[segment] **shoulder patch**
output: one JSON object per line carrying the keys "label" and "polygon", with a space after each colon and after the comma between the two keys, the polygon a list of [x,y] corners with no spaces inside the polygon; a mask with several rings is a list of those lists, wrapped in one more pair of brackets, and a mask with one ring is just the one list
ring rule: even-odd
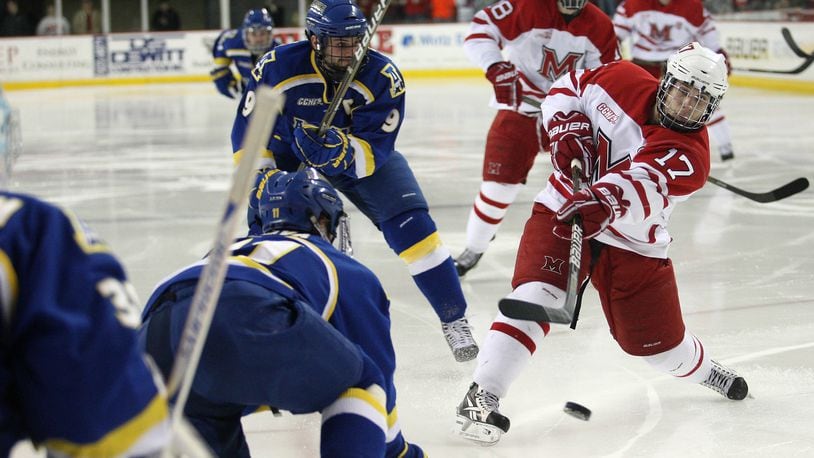
{"label": "shoulder patch", "polygon": [[387,63],[380,72],[383,75],[389,78],[390,82],[390,93],[392,99],[400,96],[405,92],[405,82],[402,76],[396,67],[391,63]]}

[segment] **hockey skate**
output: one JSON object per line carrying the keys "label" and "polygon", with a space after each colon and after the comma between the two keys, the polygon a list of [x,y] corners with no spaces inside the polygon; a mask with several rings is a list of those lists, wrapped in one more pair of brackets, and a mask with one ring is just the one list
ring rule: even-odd
{"label": "hockey skate", "polygon": [[748,394],[748,386],[744,378],[739,376],[736,372],[728,368],[713,360],[712,361],[712,371],[705,381],[701,382],[702,385],[711,389],[731,400],[743,400]]}
{"label": "hockey skate", "polygon": [[465,249],[458,257],[453,260],[457,272],[459,277],[463,277],[467,272],[476,266],[480,259],[483,255],[483,253],[475,253],[469,250],[470,249]]}
{"label": "hockey skate", "polygon": [[448,323],[442,323],[442,328],[444,336],[457,362],[462,362],[472,360],[477,356],[479,349],[472,335],[470,327],[466,318],[462,318]]}
{"label": "hockey skate", "polygon": [[502,434],[508,432],[510,425],[509,419],[498,412],[499,400],[495,394],[480,388],[477,384],[473,382],[463,400],[457,408],[456,425],[455,432],[462,437],[476,442],[482,445],[493,445],[498,442]]}
{"label": "hockey skate", "polygon": [[722,163],[734,159],[734,153],[731,143],[718,148]]}

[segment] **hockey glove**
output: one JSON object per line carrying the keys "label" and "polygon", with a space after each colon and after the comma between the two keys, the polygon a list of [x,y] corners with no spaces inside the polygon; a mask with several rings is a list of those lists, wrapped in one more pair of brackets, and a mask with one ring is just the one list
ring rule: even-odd
{"label": "hockey glove", "polygon": [[212,79],[220,93],[230,98],[237,99],[242,98],[243,86],[242,81],[237,80],[232,72],[229,68],[217,68],[211,72]]}
{"label": "hockey glove", "polygon": [[310,124],[301,123],[294,128],[294,140],[293,150],[299,160],[306,165],[317,169],[326,176],[336,176],[350,168],[354,160],[354,149],[349,143],[347,135],[335,127],[329,128],[323,137],[318,138],[318,127]]}
{"label": "hockey glove", "polygon": [[561,223],[554,226],[554,234],[559,237],[570,241],[571,229],[568,224],[575,215],[579,214],[582,218],[583,236],[587,240],[596,237],[618,218],[623,217],[631,202],[622,199],[622,190],[619,186],[608,183],[598,183],[593,186],[582,190],[576,193],[564,203],[556,215],[557,220]]}
{"label": "hockey glove", "polygon": [[512,63],[503,61],[493,64],[488,68],[485,77],[493,84],[495,96],[498,103],[505,104],[510,106],[516,109],[519,105],[522,97],[522,89],[519,78],[519,73],[516,68]]}
{"label": "hockey glove", "polygon": [[570,177],[570,166],[572,159],[578,159],[582,165],[582,172],[583,178],[590,177],[592,173],[592,168],[595,157],[595,150],[590,119],[584,114],[576,111],[572,111],[567,114],[560,112],[555,113],[549,122],[547,133],[550,143],[551,159],[555,169]]}

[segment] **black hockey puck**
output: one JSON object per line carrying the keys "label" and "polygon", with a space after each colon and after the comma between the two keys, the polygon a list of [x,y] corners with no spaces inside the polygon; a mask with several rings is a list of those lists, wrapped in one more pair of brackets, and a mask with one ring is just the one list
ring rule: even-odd
{"label": "black hockey puck", "polygon": [[591,410],[577,403],[569,401],[565,403],[563,410],[566,413],[574,417],[584,421],[588,421],[591,415]]}

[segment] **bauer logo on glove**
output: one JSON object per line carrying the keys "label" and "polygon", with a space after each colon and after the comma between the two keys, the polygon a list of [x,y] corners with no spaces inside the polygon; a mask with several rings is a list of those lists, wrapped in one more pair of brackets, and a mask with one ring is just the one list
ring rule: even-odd
{"label": "bauer logo on glove", "polygon": [[350,145],[347,135],[336,127],[329,128],[322,137],[318,137],[318,127],[307,123],[299,123],[294,130],[294,153],[300,161],[309,166],[317,169],[322,173],[328,176],[336,176],[349,169],[354,161],[354,148]]}
{"label": "bauer logo on glove", "polygon": [[586,115],[577,111],[572,111],[567,114],[560,112],[554,114],[548,125],[547,133],[550,144],[551,158],[555,169],[570,176],[570,162],[575,159],[579,161],[582,167],[582,175],[585,180],[592,175],[594,162],[596,157],[591,121]]}

